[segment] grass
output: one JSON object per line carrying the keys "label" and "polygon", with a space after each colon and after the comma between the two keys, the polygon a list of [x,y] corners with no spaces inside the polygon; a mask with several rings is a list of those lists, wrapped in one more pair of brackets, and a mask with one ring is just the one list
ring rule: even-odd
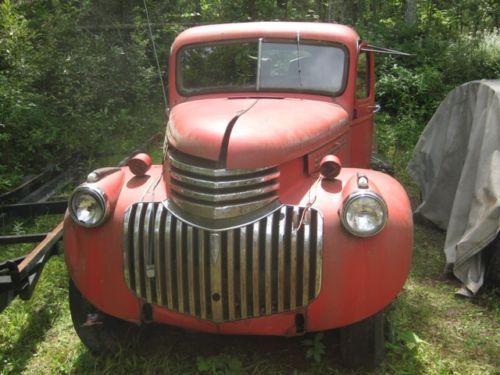
{"label": "grass", "polygon": [[[314,339],[314,335],[294,338],[219,336],[189,333],[171,328],[154,326],[147,328],[132,346],[109,358],[93,357],[80,342],[73,329],[67,302],[67,274],[62,256],[56,256],[47,265],[32,299],[27,302],[16,300],[0,316],[0,374],[232,374],[364,374],[364,371],[350,372],[339,367],[338,345],[335,333],[326,334],[320,341],[329,347],[318,363],[312,358],[306,358],[306,353],[310,346],[304,345],[306,339]],[[436,229],[417,225],[415,229],[415,244],[412,270],[405,286],[389,312],[392,323],[387,344],[387,356],[380,368],[371,373],[376,374],[500,374],[500,289],[487,289],[473,300],[456,299],[454,292],[460,287],[459,282],[443,277],[444,261],[443,247],[444,234]],[[25,225],[18,223],[12,229],[19,231],[43,231],[55,224],[61,217],[43,217]],[[0,259],[27,252],[31,247],[24,245],[0,249]],[[409,186],[410,193],[416,190]]]}

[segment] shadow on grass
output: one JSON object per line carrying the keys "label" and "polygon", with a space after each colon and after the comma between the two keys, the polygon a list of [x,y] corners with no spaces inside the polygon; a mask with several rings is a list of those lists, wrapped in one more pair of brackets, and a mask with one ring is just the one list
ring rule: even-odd
{"label": "shadow on grass", "polygon": [[[176,328],[157,325],[149,325],[145,329],[131,346],[111,356],[99,356],[95,357],[85,349],[73,363],[72,372],[78,374],[97,373],[190,374],[213,373],[198,371],[198,364],[208,359],[224,362],[230,359],[236,359],[241,362],[245,374],[378,374],[395,373],[421,373],[426,369],[417,352],[409,349],[402,343],[396,340],[388,344],[387,358],[378,369],[373,371],[361,370],[346,370],[340,366],[339,342],[337,331],[330,331],[324,338],[323,342],[327,347],[320,363],[307,359],[305,353],[307,349],[303,343],[306,338],[311,338],[312,334],[293,338],[258,336],[238,336],[191,333]],[[216,373],[227,374],[232,372],[222,371]]]}
{"label": "shadow on grass", "polygon": [[32,358],[38,344],[44,340],[47,331],[51,328],[52,322],[55,317],[54,311],[45,305],[44,307],[36,311],[32,311],[26,324],[22,329],[22,331],[18,339],[13,346],[1,354],[9,361],[8,369],[9,373],[16,374],[22,373],[30,359]]}
{"label": "shadow on grass", "polygon": [[177,328],[158,325],[149,325],[144,327],[136,341],[129,347],[111,356],[93,356],[86,350],[82,352],[74,364],[73,371],[80,374],[95,372],[101,373],[118,371],[122,373],[128,372],[139,373],[198,374],[197,363],[200,358],[216,357],[222,354],[233,358],[237,358],[246,366],[272,367],[286,373],[292,373],[294,369],[304,370],[307,366],[302,343],[304,337],[287,338],[279,337],[218,335],[188,332]]}

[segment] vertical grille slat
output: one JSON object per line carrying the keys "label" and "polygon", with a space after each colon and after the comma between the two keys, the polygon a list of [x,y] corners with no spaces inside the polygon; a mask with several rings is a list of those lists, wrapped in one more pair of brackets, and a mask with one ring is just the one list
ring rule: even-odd
{"label": "vertical grille slat", "polygon": [[194,258],[193,227],[188,226],[187,231],[187,257],[188,279],[189,301],[189,312],[191,315],[195,315],[195,294],[194,289],[195,285],[194,278]]}
{"label": "vertical grille slat", "polygon": [[302,291],[302,303],[309,300],[309,275],[310,263],[309,265],[310,257],[310,233],[309,229],[310,225],[307,221],[304,224],[303,253],[303,268],[302,272],[303,276],[302,275],[303,280],[302,285],[303,290]]}
{"label": "vertical grille slat", "polygon": [[264,293],[265,295],[265,314],[269,316],[272,312],[272,286],[271,282],[272,278],[272,237],[273,221],[273,217],[271,214],[267,219],[265,237],[265,275],[264,273],[265,281]]}
{"label": "vertical grille slat", "polygon": [[124,276],[126,283],[131,289],[135,290],[135,281],[133,263],[131,257],[130,259],[133,246],[130,242],[130,237],[134,235],[130,233],[131,225],[133,230],[133,223],[135,210],[136,206],[132,206],[126,211],[124,219],[125,226],[123,232],[124,256]]}
{"label": "vertical grille slat", "polygon": [[252,261],[252,298],[253,316],[259,316],[259,279],[260,275],[259,268],[259,228],[260,222],[253,223]]}
{"label": "vertical grille slat", "polygon": [[314,294],[316,297],[319,293],[321,288],[322,272],[323,248],[323,222],[317,214],[315,218],[317,224],[316,231],[316,236],[317,234],[315,248],[316,255],[315,280],[314,287],[315,285]]}
{"label": "vertical grille slat", "polygon": [[136,282],[135,283],[135,291],[137,295],[142,295],[143,285],[144,280],[143,273],[143,269],[141,266],[141,247],[140,242],[142,231],[141,233],[142,221],[141,223],[143,208],[143,204],[139,204],[137,207],[136,214],[134,222],[133,241],[134,248],[133,249],[134,273]]}
{"label": "vertical grille slat", "polygon": [[173,309],[173,274],[172,253],[172,243],[170,234],[172,226],[172,215],[167,214],[167,216],[164,230],[165,250],[165,271],[167,299],[167,306],[169,309]]}
{"label": "vertical grille slat", "polygon": [[229,230],[227,238],[227,294],[228,316],[228,320],[235,320],[235,280],[234,273],[235,269],[234,258],[234,230]]}
{"label": "vertical grille slat", "polygon": [[318,295],[321,287],[323,232],[323,220],[315,209],[290,206],[283,206],[262,219],[247,225],[227,230],[217,231],[202,229],[186,223],[175,216],[161,203],[137,203],[130,207],[125,214],[123,239],[124,247],[124,274],[127,285],[139,298],[170,310],[218,323],[269,315],[293,310],[307,305]]}
{"label": "vertical grille slat", "polygon": [[200,311],[200,315],[202,319],[207,319],[206,287],[206,281],[205,271],[206,267],[205,262],[205,231],[200,230],[198,234],[198,250],[199,272],[199,289]]}
{"label": "vertical grille slat", "polygon": [[151,267],[153,263],[152,254],[153,249],[152,246],[152,239],[151,235],[153,222],[150,217],[154,214],[154,205],[147,205],[145,212],[144,224],[143,247],[144,249],[148,249],[144,252],[143,259],[144,257],[145,270],[146,278],[145,276],[146,301],[152,301],[152,289],[151,282],[152,278]]}
{"label": "vertical grille slat", "polygon": [[221,241],[222,239],[220,233],[210,233],[210,255],[211,271],[211,287],[212,321],[219,322],[223,321],[222,297],[222,257],[221,250],[222,245]]}
{"label": "vertical grille slat", "polygon": [[248,317],[248,310],[247,297],[248,293],[247,288],[247,242],[246,227],[242,227],[240,234],[240,270],[239,268],[240,276],[240,302],[241,318],[244,319]]}
{"label": "vertical grille slat", "polygon": [[182,229],[182,222],[179,220],[177,220],[176,225],[176,239],[175,256],[176,260],[177,290],[177,304],[179,312],[185,312],[184,305],[184,291],[183,274],[185,271],[185,267],[183,261],[183,252]]}
{"label": "vertical grille slat", "polygon": [[294,310],[296,308],[297,280],[297,230],[299,223],[300,218],[299,211],[299,207],[294,207],[292,212],[292,236],[290,254],[290,310]]}
{"label": "vertical grille slat", "polygon": [[278,282],[278,305],[277,307],[278,311],[284,311],[285,291],[285,236],[286,214],[286,207],[282,207],[280,211],[279,217],[278,252],[278,276],[277,274]]}
{"label": "vertical grille slat", "polygon": [[154,226],[154,257],[155,283],[157,300],[159,305],[164,305],[165,303],[163,296],[163,290],[162,281],[165,280],[165,274],[162,270],[163,266],[162,257],[162,249],[163,249],[160,238],[161,234],[162,222],[164,210],[162,205],[157,208],[155,223],[159,224]]}

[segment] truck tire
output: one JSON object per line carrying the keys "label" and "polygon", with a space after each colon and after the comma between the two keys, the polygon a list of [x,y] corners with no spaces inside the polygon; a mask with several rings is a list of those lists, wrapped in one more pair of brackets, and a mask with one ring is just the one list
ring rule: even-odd
{"label": "truck tire", "polygon": [[383,359],[385,354],[385,332],[384,328],[385,318],[383,310],[363,320],[348,326],[340,328],[340,345],[341,357],[343,365],[348,368],[363,368],[372,369],[378,366]]}
{"label": "truck tire", "polygon": [[140,327],[125,321],[108,315],[99,310],[84,298],[71,279],[69,280],[69,306],[74,327],[80,339],[93,355],[109,355],[117,352],[122,348],[129,346],[136,341],[139,335]]}
{"label": "truck tire", "polygon": [[500,286],[500,233],[487,248],[483,250],[484,254],[484,258],[486,265],[486,269],[485,282],[492,285],[494,287]]}

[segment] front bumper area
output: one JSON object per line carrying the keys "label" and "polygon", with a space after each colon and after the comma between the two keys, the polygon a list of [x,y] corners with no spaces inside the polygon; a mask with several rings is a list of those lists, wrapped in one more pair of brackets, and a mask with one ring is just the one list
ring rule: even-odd
{"label": "front bumper area", "polygon": [[[412,243],[412,222],[410,206],[405,191],[391,177],[372,171],[365,172],[370,181],[376,181],[381,194],[385,197],[389,211],[387,224],[383,231],[371,238],[356,238],[346,232],[340,223],[338,211],[341,206],[341,189],[357,171],[344,168],[337,181],[315,185],[316,178],[298,180],[291,194],[283,195],[280,200],[286,204],[272,213],[273,218],[271,247],[279,249],[279,243],[276,239],[280,234],[278,215],[283,208],[308,206],[308,196],[316,196],[311,212],[316,211],[322,226],[321,267],[317,267],[316,274],[321,270],[319,294],[314,285],[314,298],[310,288],[306,303],[301,300],[303,280],[297,283],[295,308],[290,307],[290,292],[287,286],[283,289],[283,310],[280,311],[279,280],[273,280],[274,274],[266,272],[266,258],[263,250],[258,252],[258,310],[253,309],[253,253],[248,250],[253,246],[254,225],[244,226],[247,237],[247,289],[252,291],[247,296],[246,318],[242,311],[242,301],[236,295],[241,288],[241,272],[233,267],[234,291],[234,302],[218,309],[214,319],[212,306],[206,302],[206,318],[202,313],[200,298],[194,297],[194,312],[190,312],[189,277],[189,265],[182,267],[183,299],[182,313],[179,301],[175,302],[175,293],[171,294],[173,308],[169,309],[167,280],[163,276],[159,290],[153,277],[150,289],[152,303],[148,303],[148,287],[137,282],[131,289],[131,281],[126,282],[124,271],[127,267],[124,257],[125,240],[123,232],[125,213],[137,204],[137,197],[144,197],[143,206],[138,225],[142,232],[135,240],[138,248],[153,239],[153,258],[156,225],[150,225],[147,232],[144,228],[148,206],[155,206],[164,230],[167,217],[165,210],[158,210],[159,205],[168,198],[156,180],[162,173],[159,167],[150,169],[149,176],[141,178],[127,175],[113,214],[107,222],[96,228],[83,228],[67,217],[65,221],[64,236],[65,257],[71,277],[85,298],[102,311],[110,315],[133,322],[148,320],[204,332],[238,334],[291,335],[302,333],[296,328],[303,319],[304,332],[326,330],[350,324],[374,314],[392,301],[403,285],[409,272]],[[187,243],[188,239],[200,238],[200,234],[211,231],[182,224],[180,238]],[[228,249],[221,245],[221,268],[227,270]],[[139,258],[143,275],[139,280],[148,281],[145,258]],[[208,291],[212,286],[212,279],[205,280],[205,299],[214,297]],[[269,276],[276,289],[271,289],[271,304],[268,298],[266,280]],[[266,222],[258,225],[259,234],[266,233],[268,226]],[[205,252],[205,270],[210,268],[210,252]],[[266,249],[265,237],[258,238],[259,249]],[[234,244],[233,264],[239,264],[235,253],[242,250]],[[230,294],[228,287],[221,287],[221,298],[225,292],[227,302]],[[233,238],[241,236],[242,228],[233,228]],[[193,264],[194,286],[200,277]],[[279,259],[271,257],[271,268],[279,265]],[[170,229],[176,237],[177,222],[173,225],[171,220]],[[231,235],[227,232],[220,238],[221,244]],[[223,279],[231,277],[229,270],[221,281],[223,285],[229,285]],[[152,312],[146,320],[144,314],[145,306]],[[159,240],[164,241],[164,232],[158,230]],[[308,241],[318,243],[311,233]],[[193,260],[199,259],[193,248]],[[317,276],[309,276],[308,284]],[[171,285],[178,280],[176,273]],[[297,249],[298,265],[301,257]],[[293,215],[288,220],[293,223]]]}

